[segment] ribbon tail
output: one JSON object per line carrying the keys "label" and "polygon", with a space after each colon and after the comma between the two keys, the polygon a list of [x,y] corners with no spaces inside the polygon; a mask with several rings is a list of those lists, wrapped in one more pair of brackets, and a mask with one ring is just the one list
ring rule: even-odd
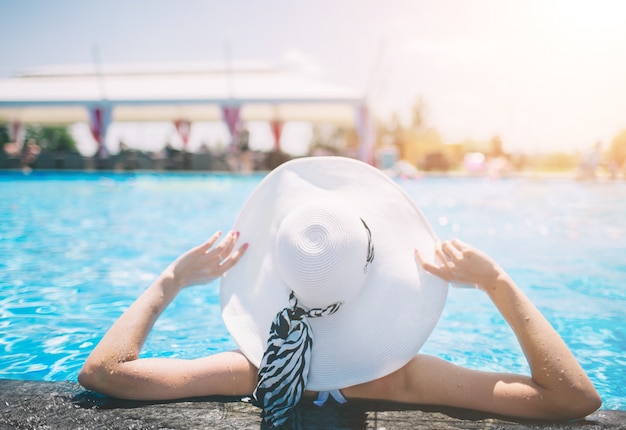
{"label": "ribbon tail", "polygon": [[324,405],[330,396],[339,404],[343,404],[347,403],[347,399],[343,396],[339,390],[331,390],[329,391],[322,391],[318,393],[318,398],[313,402],[316,406],[320,407]]}
{"label": "ribbon tail", "polygon": [[347,400],[342,394],[339,390],[331,390],[329,393],[336,402],[340,404],[344,404],[347,403]]}
{"label": "ribbon tail", "polygon": [[329,396],[329,392],[327,391],[320,391],[318,394],[318,398],[312,402],[317,406],[320,407],[324,405],[327,400]]}

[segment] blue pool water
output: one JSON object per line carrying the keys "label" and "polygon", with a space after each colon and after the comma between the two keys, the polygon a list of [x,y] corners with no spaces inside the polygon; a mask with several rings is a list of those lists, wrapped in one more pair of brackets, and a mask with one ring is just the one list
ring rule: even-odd
{"label": "blue pool water", "polygon": [[[262,176],[175,174],[32,173],[0,172],[0,378],[39,380],[74,380],[85,358],[114,320],[169,262],[191,246],[201,243],[216,230],[228,230],[244,200]],[[458,237],[492,254],[513,276],[561,334],[596,385],[604,401],[603,409],[626,409],[626,183],[580,183],[562,180],[451,178],[426,178],[398,183],[417,201],[441,239]],[[511,332],[484,294],[472,289],[451,289],[441,321],[422,350],[464,365],[486,370],[528,372],[526,362]],[[158,321],[145,346],[143,355],[191,358],[235,347],[220,318],[218,283],[184,290]]]}

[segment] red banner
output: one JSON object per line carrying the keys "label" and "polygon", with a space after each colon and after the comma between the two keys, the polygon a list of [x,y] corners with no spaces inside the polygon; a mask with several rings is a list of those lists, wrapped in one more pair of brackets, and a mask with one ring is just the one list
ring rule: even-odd
{"label": "red banner", "polygon": [[183,150],[187,151],[186,150],[189,139],[191,127],[191,121],[182,119],[178,119],[174,121],[174,124],[178,133],[181,138],[183,146]]}
{"label": "red banner", "polygon": [[241,107],[237,105],[231,105],[229,106],[222,106],[222,115],[223,119],[227,126],[231,135],[231,142],[230,147],[232,148],[236,147],[237,141],[238,132],[241,127],[241,119],[240,115]]}
{"label": "red banner", "polygon": [[96,154],[97,158],[107,158],[109,154],[105,142],[107,129],[111,121],[111,106],[93,106],[89,111],[90,129],[93,137],[97,144],[97,150]]}
{"label": "red banner", "polygon": [[280,151],[280,139],[282,134],[283,122],[280,120],[276,119],[271,121],[270,122],[270,126],[274,139],[274,150],[276,151]]}

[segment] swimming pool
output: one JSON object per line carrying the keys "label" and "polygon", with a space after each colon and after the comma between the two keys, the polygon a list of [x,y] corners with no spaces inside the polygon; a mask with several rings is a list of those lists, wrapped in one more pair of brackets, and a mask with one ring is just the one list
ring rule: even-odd
{"label": "swimming pool", "polygon": [[[217,229],[228,231],[243,201],[263,176],[232,176],[224,174],[128,174],[35,172],[27,176],[17,172],[0,172],[0,378],[39,380],[75,380],[85,358],[109,326],[166,265],[191,246],[203,242]],[[492,254],[510,273],[558,330],[597,386],[604,402],[603,409],[626,409],[626,183],[580,183],[564,180],[453,178],[428,177],[397,182],[415,199],[441,238],[458,237]],[[485,370],[528,372],[526,362],[511,332],[484,294],[472,289],[451,289],[441,320],[422,350],[457,363]],[[143,355],[191,358],[235,347],[220,318],[218,283],[184,290],[158,321],[143,350]]]}

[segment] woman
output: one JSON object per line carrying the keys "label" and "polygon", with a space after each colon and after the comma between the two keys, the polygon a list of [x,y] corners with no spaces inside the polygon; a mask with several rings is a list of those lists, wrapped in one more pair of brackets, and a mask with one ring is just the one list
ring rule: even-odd
{"label": "woman", "polygon": [[[87,359],[78,380],[85,387],[117,398],[159,400],[214,395],[254,395],[263,407],[264,418],[271,424],[283,423],[305,388],[312,391],[330,390],[339,399],[374,399],[465,408],[525,419],[571,420],[583,417],[600,408],[601,400],[593,385],[560,336],[500,266],[490,257],[459,240],[437,242],[422,214],[394,183],[364,163],[330,157],[322,160],[300,160],[283,165],[264,179],[245,205],[233,231],[221,240],[218,232],[205,243],[186,252],[173,262],[113,325]],[[527,358],[532,376],[468,370],[435,357],[416,353],[439,317],[448,284],[442,281],[471,284],[486,293],[513,330]],[[221,277],[224,320],[241,349],[192,360],[139,357],[140,350],[156,319],[183,288],[209,282]],[[298,352],[285,363],[276,360],[285,350],[276,351],[296,339]],[[295,367],[295,373],[285,388],[277,386]],[[266,347],[268,321],[268,315],[276,315]],[[366,320],[376,323],[357,333]],[[283,324],[293,325],[288,333],[282,333]],[[383,336],[369,333],[381,327]],[[366,318],[358,315],[367,306]]]}

